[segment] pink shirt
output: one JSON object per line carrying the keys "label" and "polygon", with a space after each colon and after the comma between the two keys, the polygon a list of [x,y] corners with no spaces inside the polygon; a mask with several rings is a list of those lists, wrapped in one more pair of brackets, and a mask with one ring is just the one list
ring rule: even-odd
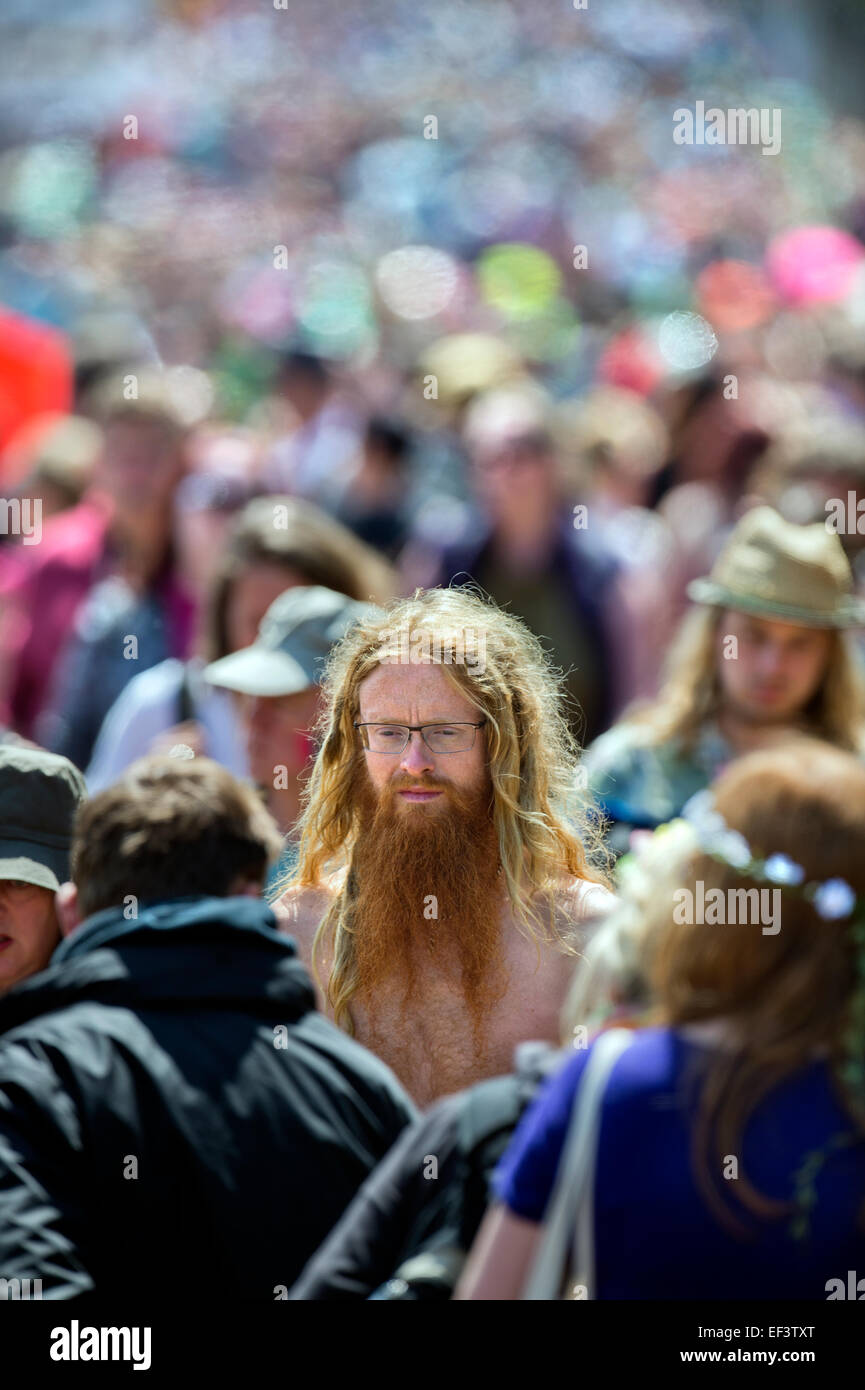
{"label": "pink shirt", "polygon": [[[54,668],[72,629],[79,606],[95,583],[112,572],[114,564],[110,549],[110,509],[98,496],[93,495],[75,507],[47,521],[39,545],[6,547],[0,555],[0,687],[2,691],[0,717],[24,736],[32,736],[34,722],[46,700]],[[153,585],[164,601],[172,656],[185,657],[191,646],[194,618],[194,604],[168,569]]]}

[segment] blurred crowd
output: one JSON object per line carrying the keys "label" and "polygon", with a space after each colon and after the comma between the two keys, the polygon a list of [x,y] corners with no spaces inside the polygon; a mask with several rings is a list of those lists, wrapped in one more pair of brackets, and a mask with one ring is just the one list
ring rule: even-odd
{"label": "blurred crowd", "polygon": [[[318,1143],[333,1168],[328,1195],[299,1224],[218,1242],[204,1224],[188,1240],[228,1270],[254,1267],[256,1292],[280,1288],[295,1298],[444,1296],[508,1298],[558,1296],[568,1251],[548,1246],[587,1200],[561,1184],[572,1146],[567,1124],[587,1066],[602,1086],[624,1048],[597,1198],[596,1244],[570,1272],[593,1297],[721,1296],[730,1279],[748,1296],[822,1297],[823,1281],[863,1257],[854,1217],[861,1189],[865,974],[862,940],[836,924],[857,914],[862,882],[865,731],[865,209],[865,122],[844,79],[832,93],[819,60],[831,42],[807,8],[619,0],[581,10],[551,3],[288,5],[176,0],[156,10],[93,3],[52,29],[9,13],[20,62],[0,97],[0,804],[5,799],[0,1027],[36,1027],[69,969],[85,996],[147,1017],[171,1058],[188,1045],[152,1015],[203,1008],[208,1048],[244,1051],[249,1027],[290,1028],[289,1054],[319,1090],[299,1100],[259,1036],[251,1109],[293,1116],[272,1161],[303,1153],[308,1190],[321,1192]],[[440,1055],[422,1034],[415,1057],[377,995],[434,861],[454,866],[441,890],[481,933],[491,893],[506,892],[519,926],[520,852],[533,888],[552,892],[542,864],[565,866],[574,923],[603,918],[581,972],[552,949],[544,999],[508,999],[510,1025]],[[491,674],[477,699],[436,703],[415,668],[372,698],[373,653],[389,616],[400,632],[455,623],[489,633]],[[43,1150],[12,1106],[9,1134],[58,1210],[41,1262],[0,1236],[9,1274],[55,1276],[59,1297],[103,1286],[114,1255],[107,1221],[87,1250],[78,1230],[89,1201],[42,1172]],[[728,890],[726,872],[796,895],[783,932],[724,938],[674,930],[662,891]],[[782,111],[781,150],[673,143],[673,112],[695,101]],[[456,768],[453,824],[421,854],[387,805],[385,716],[418,800]],[[507,706],[512,763],[496,751],[497,847],[477,829],[484,722]],[[705,1106],[666,1130],[652,1109],[658,1088],[678,1095],[702,1046],[717,1062]],[[744,1133],[744,1223],[761,1254],[748,1272],[716,1168]],[[191,1160],[180,1139],[172,1161],[215,1187],[256,1186],[254,1144],[232,1164]],[[216,1124],[242,1127],[243,1105],[223,1092],[217,1060],[196,1079]],[[9,1054],[0,1089],[53,1103],[45,1076]],[[484,1016],[487,965],[465,938],[460,961],[474,1023]],[[340,763],[349,716],[361,739],[372,785],[360,791]],[[306,897],[338,851],[352,870],[330,909]],[[169,925],[189,955],[177,979],[208,978],[206,1006],[171,984]],[[154,956],[139,994],[122,947],[133,922]],[[202,922],[217,945],[245,931],[237,974],[192,940]],[[351,1042],[331,1040],[301,961],[339,1024],[356,989]],[[90,1078],[100,1064],[72,1025],[59,1043]],[[572,1033],[592,1019],[614,1043],[572,1056]],[[808,1182],[820,1180],[817,1246],[803,1252]],[[441,1204],[417,1176],[432,1152],[448,1175]],[[758,1221],[790,1199],[798,1244]],[[671,852],[665,829],[685,814],[704,838]],[[640,1186],[625,1157],[641,1148],[657,1165]],[[358,922],[382,924],[377,952],[364,958]],[[142,1195],[141,1231],[173,1190]],[[646,1259],[660,1229],[671,1232],[670,1257]],[[76,901],[62,899],[71,842]],[[731,1018],[740,1071],[725,1070]],[[142,1235],[142,1282],[158,1269]],[[93,963],[106,943],[124,968]],[[95,1165],[110,1185],[114,1151]]]}
{"label": "blurred crowd", "polygon": [[[72,55],[96,35],[111,61],[84,99],[47,32],[22,21],[15,38],[34,60],[7,95],[0,293],[4,316],[0,388],[0,477],[7,506],[23,499],[18,535],[11,510],[2,540],[2,709],[9,729],[68,755],[98,778],[117,768],[97,742],[110,710],[134,677],[169,660],[203,662],[245,644],[272,597],[288,583],[330,582],[320,550],[342,550],[341,526],[378,555],[378,573],[334,585],[371,598],[471,578],[543,636],[566,678],[575,730],[587,744],[636,699],[654,696],[689,581],[706,571],[738,516],[761,499],[795,522],[825,518],[827,499],[859,492],[865,449],[865,273],[859,232],[865,172],[865,126],[823,98],[805,55],[808,19],[798,15],[792,77],[762,71],[759,34],[743,14],[695,8],[619,4],[571,16],[455,4],[422,17],[399,5],[351,11],[334,34],[322,6],[285,13],[241,5],[176,5],[157,18],[95,8],[63,23],[64,52]],[[674,145],[670,117],[710,65],[716,89],[783,111],[783,151]],[[313,506],[274,537],[248,500],[284,494]],[[313,94],[295,78],[303,61],[322,69]],[[40,542],[23,534],[23,518],[39,503]],[[237,731],[229,731],[227,765],[244,769]],[[843,540],[857,575],[860,547],[855,525]]]}

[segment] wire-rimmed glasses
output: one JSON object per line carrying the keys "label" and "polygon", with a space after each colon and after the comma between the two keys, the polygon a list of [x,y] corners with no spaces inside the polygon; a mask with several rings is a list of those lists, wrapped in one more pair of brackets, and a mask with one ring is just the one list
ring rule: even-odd
{"label": "wire-rimmed glasses", "polygon": [[474,745],[477,729],[485,725],[486,719],[475,723],[461,721],[410,726],[386,723],[354,722],[354,728],[360,731],[364,748],[369,751],[398,755],[405,751],[412,733],[419,732],[427,748],[436,755],[469,751]]}

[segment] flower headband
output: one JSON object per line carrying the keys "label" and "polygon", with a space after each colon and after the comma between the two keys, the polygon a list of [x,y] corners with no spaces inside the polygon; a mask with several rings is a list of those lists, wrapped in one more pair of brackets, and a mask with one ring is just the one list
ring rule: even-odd
{"label": "flower headband", "polygon": [[805,869],[784,853],[772,853],[767,858],[756,857],[742,834],[730,828],[715,807],[711,791],[707,789],[696,793],[684,807],[681,817],[694,831],[699,847],[710,856],[736,870],[744,876],[783,887],[800,889],[802,897],[811,902],[818,915],[825,920],[836,920],[851,916],[859,901],[852,887],[842,878],[805,881]]}
{"label": "flower headband", "polygon": [[[720,863],[724,863],[745,877],[773,884],[807,900],[824,921],[850,918],[849,933],[854,947],[856,982],[851,1000],[849,1025],[843,1041],[845,1060],[839,1073],[862,1109],[865,1095],[865,904],[843,878],[805,881],[805,869],[785,854],[774,852],[765,857],[756,856],[742,834],[729,826],[715,806],[710,788],[696,793],[684,806],[681,816],[658,827],[651,838],[673,834],[687,827],[697,847]],[[801,1240],[809,1234],[810,1210],[816,1203],[815,1179],[831,1153],[861,1141],[862,1136],[849,1130],[834,1135],[822,1148],[809,1152],[794,1175],[794,1214],[788,1231],[795,1240]],[[618,863],[628,874],[629,862],[639,858],[639,852],[624,856]]]}

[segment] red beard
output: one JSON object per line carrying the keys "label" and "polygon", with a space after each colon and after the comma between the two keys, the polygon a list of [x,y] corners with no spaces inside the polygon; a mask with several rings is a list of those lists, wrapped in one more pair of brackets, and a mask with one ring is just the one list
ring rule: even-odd
{"label": "red beard", "polygon": [[[423,990],[424,965],[435,962],[453,970],[471,1017],[476,1046],[483,1052],[482,1024],[494,1003],[503,996],[507,983],[502,956],[501,929],[502,890],[498,845],[492,821],[492,795],[489,783],[469,794],[447,783],[397,777],[377,795],[366,776],[359,790],[360,826],[347,885],[350,928],[353,932],[359,997],[369,1012],[371,1029],[375,1031],[375,1003],[383,985],[402,987],[402,1014],[404,1021]],[[397,800],[400,789],[442,790],[447,800],[402,807]]]}

